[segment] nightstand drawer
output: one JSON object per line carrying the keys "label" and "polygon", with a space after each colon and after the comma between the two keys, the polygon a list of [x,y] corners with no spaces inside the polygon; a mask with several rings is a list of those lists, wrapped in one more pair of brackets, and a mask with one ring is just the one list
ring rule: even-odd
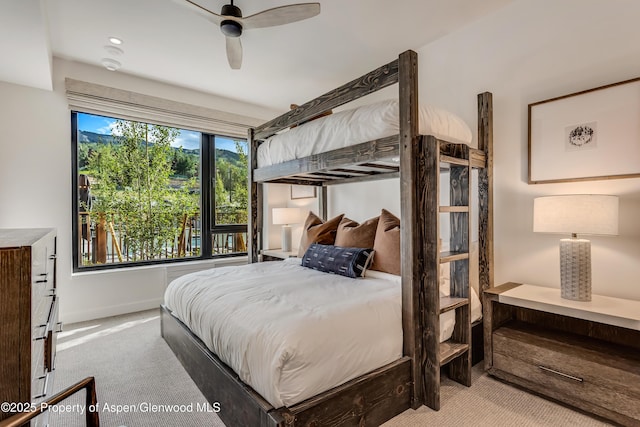
{"label": "nightstand drawer", "polygon": [[512,323],[493,331],[493,368],[519,378],[524,386],[570,404],[586,403],[593,412],[600,413],[612,411],[631,418],[640,419],[640,357],[633,348],[613,348],[605,343],[591,338],[556,332],[517,322]]}

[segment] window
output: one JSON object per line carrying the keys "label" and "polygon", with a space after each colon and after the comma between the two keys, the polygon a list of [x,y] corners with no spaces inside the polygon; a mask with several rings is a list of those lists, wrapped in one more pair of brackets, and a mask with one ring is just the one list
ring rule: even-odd
{"label": "window", "polygon": [[73,190],[74,271],[208,258],[246,253],[247,224],[247,140],[72,111]]}

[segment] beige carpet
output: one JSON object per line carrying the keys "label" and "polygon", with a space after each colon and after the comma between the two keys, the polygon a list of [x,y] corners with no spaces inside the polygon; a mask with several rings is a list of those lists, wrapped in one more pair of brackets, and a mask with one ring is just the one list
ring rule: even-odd
{"label": "beige carpet", "polygon": [[[100,417],[102,427],[120,427],[170,426],[175,427],[223,426],[204,398],[179,363],[160,335],[159,310],[138,313],[66,326],[59,339],[54,390],[58,391],[87,376],[96,376],[98,400],[101,406]],[[386,427],[423,426],[576,426],[584,427],[608,425],[588,416],[499,382],[485,375],[478,364],[474,370],[474,381],[470,389],[445,379],[441,392],[443,406],[439,412],[423,407],[416,411],[409,410],[385,424]],[[61,408],[71,410],[64,413],[50,413],[50,427],[67,427],[84,426],[84,419],[75,407]],[[70,405],[82,405],[84,396],[76,396],[63,403]]]}

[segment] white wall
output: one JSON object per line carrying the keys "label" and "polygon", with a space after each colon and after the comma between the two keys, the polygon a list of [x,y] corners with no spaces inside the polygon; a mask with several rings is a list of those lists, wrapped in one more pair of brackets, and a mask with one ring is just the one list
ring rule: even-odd
{"label": "white wall", "polygon": [[[493,92],[495,164],[494,168],[495,284],[512,281],[555,287],[559,287],[558,236],[532,233],[533,198],[542,195],[580,193],[616,194],[620,196],[620,235],[616,237],[592,237],[593,293],[640,300],[640,288],[637,284],[640,271],[640,179],[632,179],[527,185],[527,104],[534,102],[640,76],[640,27],[636,24],[640,11],[640,2],[633,0],[519,0],[474,24],[418,50],[420,101],[446,108],[462,116],[471,126],[476,127],[476,94],[485,91]],[[345,211],[359,220],[375,215],[381,206],[398,212],[397,181],[360,184],[331,195],[330,214]]]}
{"label": "white wall", "polygon": [[70,116],[64,92],[64,78],[69,77],[174,100],[250,116],[266,120],[278,114],[261,108],[120,73],[115,73],[87,65],[55,59],[54,64],[54,91],[48,91],[0,82],[0,194],[0,227],[14,228],[23,227],[55,227],[58,231],[60,314],[62,321],[69,322],[85,320],[156,307],[161,302],[165,286],[165,266],[142,267],[105,272],[72,273],[71,220],[71,151]]}

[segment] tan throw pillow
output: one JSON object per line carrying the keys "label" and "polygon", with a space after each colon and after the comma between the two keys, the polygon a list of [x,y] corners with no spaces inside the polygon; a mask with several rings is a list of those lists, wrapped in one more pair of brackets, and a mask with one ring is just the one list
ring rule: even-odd
{"label": "tan throw pillow", "polygon": [[377,228],[373,248],[375,252],[371,269],[397,275],[401,274],[400,220],[392,214],[386,210],[382,209]]}
{"label": "tan throw pillow", "polygon": [[298,250],[298,257],[303,257],[306,251],[312,243],[317,243],[327,245],[334,245],[338,225],[344,216],[340,215],[326,222],[324,222],[312,212],[310,212],[304,224],[301,238]]}
{"label": "tan throw pillow", "polygon": [[341,221],[338,226],[335,242],[335,246],[347,247],[366,248],[370,249],[373,248],[379,217],[372,218],[367,220],[361,224],[358,224],[357,222],[345,217]]}

